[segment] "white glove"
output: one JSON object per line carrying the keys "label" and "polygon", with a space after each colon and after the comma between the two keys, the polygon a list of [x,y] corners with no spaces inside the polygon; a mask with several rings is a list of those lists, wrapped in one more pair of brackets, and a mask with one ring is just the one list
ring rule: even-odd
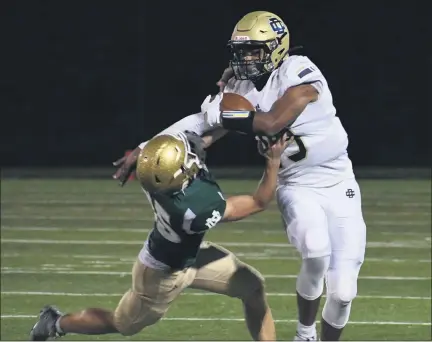
{"label": "white glove", "polygon": [[211,100],[212,95],[208,95],[203,102],[201,106],[201,111],[204,115],[207,123],[210,127],[221,126],[221,122],[220,115],[221,117],[220,104],[221,102],[223,97],[223,93],[220,93],[215,96],[213,100]]}

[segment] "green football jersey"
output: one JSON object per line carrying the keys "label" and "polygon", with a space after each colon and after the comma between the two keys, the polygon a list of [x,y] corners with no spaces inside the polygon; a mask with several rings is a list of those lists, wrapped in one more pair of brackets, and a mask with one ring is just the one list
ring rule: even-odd
{"label": "green football jersey", "polygon": [[197,254],[202,241],[206,232],[218,223],[222,218],[224,214],[226,206],[226,202],[219,186],[212,178],[210,174],[206,172],[202,172],[185,190],[173,195],[148,195],[150,201],[153,207],[155,214],[155,220],[154,227],[148,237],[148,249],[151,255],[157,260],[169,266],[174,269],[182,269],[189,266],[194,263]]}

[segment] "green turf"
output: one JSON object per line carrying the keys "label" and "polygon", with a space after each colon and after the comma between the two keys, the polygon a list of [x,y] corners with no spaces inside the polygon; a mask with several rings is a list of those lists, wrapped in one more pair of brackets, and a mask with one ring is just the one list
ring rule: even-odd
{"label": "green turf", "polygon": [[[1,265],[2,269],[1,286],[1,340],[25,340],[35,319],[27,316],[36,315],[41,306],[48,303],[55,304],[65,311],[77,310],[88,306],[115,307],[121,295],[130,285],[129,273],[133,262],[151,226],[153,215],[147,202],[135,182],[121,189],[112,181],[88,180],[2,180],[1,193]],[[358,285],[358,296],[353,304],[351,321],[343,335],[344,340],[431,340],[431,246],[430,181],[361,181],[364,214],[368,227],[368,246]],[[296,306],[295,301],[295,276],[298,272],[299,262],[297,253],[287,241],[275,203],[267,211],[241,222],[220,225],[207,235],[207,239],[221,243],[267,276],[267,291],[277,326],[278,340],[292,340],[295,333]],[[244,324],[240,303],[236,300],[217,295],[202,295],[201,291],[188,290],[174,303],[164,320],[128,340],[231,340],[250,339]],[[222,181],[221,185],[227,194],[250,192],[256,188],[256,181]],[[117,335],[98,337],[68,336],[68,339],[95,340],[120,339]]]}

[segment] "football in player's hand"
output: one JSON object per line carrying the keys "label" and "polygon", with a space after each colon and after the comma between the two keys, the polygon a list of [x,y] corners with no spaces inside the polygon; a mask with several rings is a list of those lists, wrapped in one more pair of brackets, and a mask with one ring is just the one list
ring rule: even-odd
{"label": "football in player's hand", "polygon": [[223,111],[231,111],[235,110],[244,111],[242,110],[251,111],[255,111],[255,109],[253,105],[244,97],[235,93],[224,93],[223,96],[222,100],[220,104],[220,110]]}

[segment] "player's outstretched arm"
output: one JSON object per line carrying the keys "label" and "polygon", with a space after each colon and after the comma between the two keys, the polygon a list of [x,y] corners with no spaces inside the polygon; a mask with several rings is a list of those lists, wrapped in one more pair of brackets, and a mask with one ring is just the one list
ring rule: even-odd
{"label": "player's outstretched arm", "polygon": [[218,140],[224,136],[228,133],[228,130],[226,130],[222,128],[217,128],[215,129],[207,132],[202,135],[201,137],[203,140],[204,144],[203,148],[206,149]]}
{"label": "player's outstretched arm", "polygon": [[112,163],[117,169],[113,175],[113,179],[118,180],[121,187],[128,181],[129,177],[136,167],[137,160],[142,148],[138,146],[127,156],[123,157]]}
{"label": "player's outstretched arm", "polygon": [[266,158],[266,164],[263,176],[256,191],[253,195],[242,195],[229,197],[226,201],[226,207],[222,221],[234,221],[239,220],[264,210],[273,199],[276,187],[281,155],[286,147],[293,139],[287,140],[287,135],[283,135],[272,147],[268,149],[264,155]]}
{"label": "player's outstretched arm", "polygon": [[[205,140],[206,148],[225,135],[227,131],[219,130],[207,120],[205,118],[205,114],[201,113],[196,113],[183,118],[162,131],[158,134],[163,134],[168,132],[191,131],[200,136],[208,132],[210,132]],[[122,187],[128,180],[130,175],[135,169],[138,156],[140,152],[147,142],[148,141],[143,142],[137,147],[127,156],[121,158],[114,162],[113,165],[118,168],[112,177],[117,180]]]}

